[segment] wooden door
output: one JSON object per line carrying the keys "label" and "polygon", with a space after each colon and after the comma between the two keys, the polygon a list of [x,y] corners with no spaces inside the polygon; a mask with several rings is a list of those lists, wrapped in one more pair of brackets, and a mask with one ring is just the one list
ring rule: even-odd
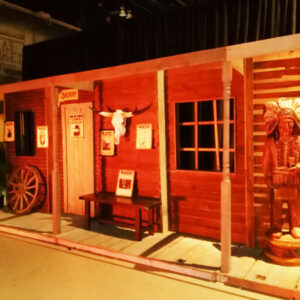
{"label": "wooden door", "polygon": [[80,103],[78,104],[66,104],[62,106],[62,125],[63,135],[64,179],[64,212],[79,215],[84,215],[84,201],[79,200],[79,196],[94,192],[94,172],[93,127],[93,111],[88,107],[93,105],[90,103]]}

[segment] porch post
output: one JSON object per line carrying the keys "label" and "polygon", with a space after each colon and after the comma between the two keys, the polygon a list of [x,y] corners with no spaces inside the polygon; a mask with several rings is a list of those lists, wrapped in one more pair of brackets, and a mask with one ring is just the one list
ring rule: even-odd
{"label": "porch post", "polygon": [[221,185],[221,271],[225,273],[229,273],[231,266],[231,191],[229,151],[230,147],[230,99],[231,89],[232,71],[232,67],[230,61],[224,61],[223,66],[222,72],[224,108],[223,141],[223,179]]}
{"label": "porch post", "polygon": [[166,135],[165,114],[165,110],[164,77],[165,75],[164,70],[157,70],[157,90],[158,110],[159,144],[159,149],[160,171],[160,177],[161,199],[161,206],[162,228],[162,232],[167,232],[169,228],[168,219],[168,203],[167,180],[167,169],[166,146]]}
{"label": "porch post", "polygon": [[57,89],[53,86],[49,89],[51,89],[51,93],[50,100],[51,98],[52,116],[52,145],[53,160],[52,179],[52,203],[53,225],[53,234],[59,234],[61,231],[61,221],[60,198],[60,176],[59,172],[58,153],[58,109],[57,100],[58,96],[57,93]]}

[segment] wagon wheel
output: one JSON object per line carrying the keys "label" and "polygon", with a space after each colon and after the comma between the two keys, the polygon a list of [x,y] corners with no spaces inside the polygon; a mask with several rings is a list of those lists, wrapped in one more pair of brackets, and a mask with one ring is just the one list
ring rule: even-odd
{"label": "wagon wheel", "polygon": [[44,181],[39,172],[35,167],[27,166],[14,170],[8,181],[7,194],[7,204],[15,213],[20,214],[26,213],[37,207],[44,199],[44,188],[45,186]]}

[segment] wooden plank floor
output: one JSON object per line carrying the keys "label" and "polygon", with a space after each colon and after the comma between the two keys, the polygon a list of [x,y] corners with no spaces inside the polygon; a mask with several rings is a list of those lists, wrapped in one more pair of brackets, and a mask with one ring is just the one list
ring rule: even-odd
{"label": "wooden plank floor", "polygon": [[[135,236],[133,230],[121,228],[107,224],[103,224],[93,221],[91,225],[91,230],[84,230],[84,218],[81,216],[69,215],[62,215],[62,232],[58,237],[66,240],[99,247],[132,255],[153,258],[159,260],[175,263],[187,267],[201,269],[208,271],[220,271],[221,258],[220,245],[219,241],[201,238],[196,236],[186,235],[171,232],[165,233],[156,233],[152,236],[144,235],[142,241],[138,242],[134,240]],[[279,287],[300,290],[300,267],[288,267],[276,265],[272,263],[265,257],[262,249],[250,249],[241,245],[233,245],[232,250],[231,271],[228,275],[248,280],[268,284]],[[51,235],[52,229],[52,215],[37,212],[31,214],[19,216],[13,214],[5,208],[0,210],[0,225]]]}

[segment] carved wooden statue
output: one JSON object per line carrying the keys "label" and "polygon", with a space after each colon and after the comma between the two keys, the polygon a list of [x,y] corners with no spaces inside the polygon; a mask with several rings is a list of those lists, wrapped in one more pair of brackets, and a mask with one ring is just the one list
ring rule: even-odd
{"label": "carved wooden statue", "polygon": [[263,160],[263,168],[267,184],[270,189],[271,195],[271,212],[270,231],[272,239],[280,239],[282,235],[282,207],[284,201],[288,203],[290,233],[294,239],[300,238],[300,202],[299,189],[300,167],[300,142],[299,129],[300,107],[300,99],[290,99],[282,98],[277,103],[273,101],[266,103],[264,117],[266,127],[267,135]]}

